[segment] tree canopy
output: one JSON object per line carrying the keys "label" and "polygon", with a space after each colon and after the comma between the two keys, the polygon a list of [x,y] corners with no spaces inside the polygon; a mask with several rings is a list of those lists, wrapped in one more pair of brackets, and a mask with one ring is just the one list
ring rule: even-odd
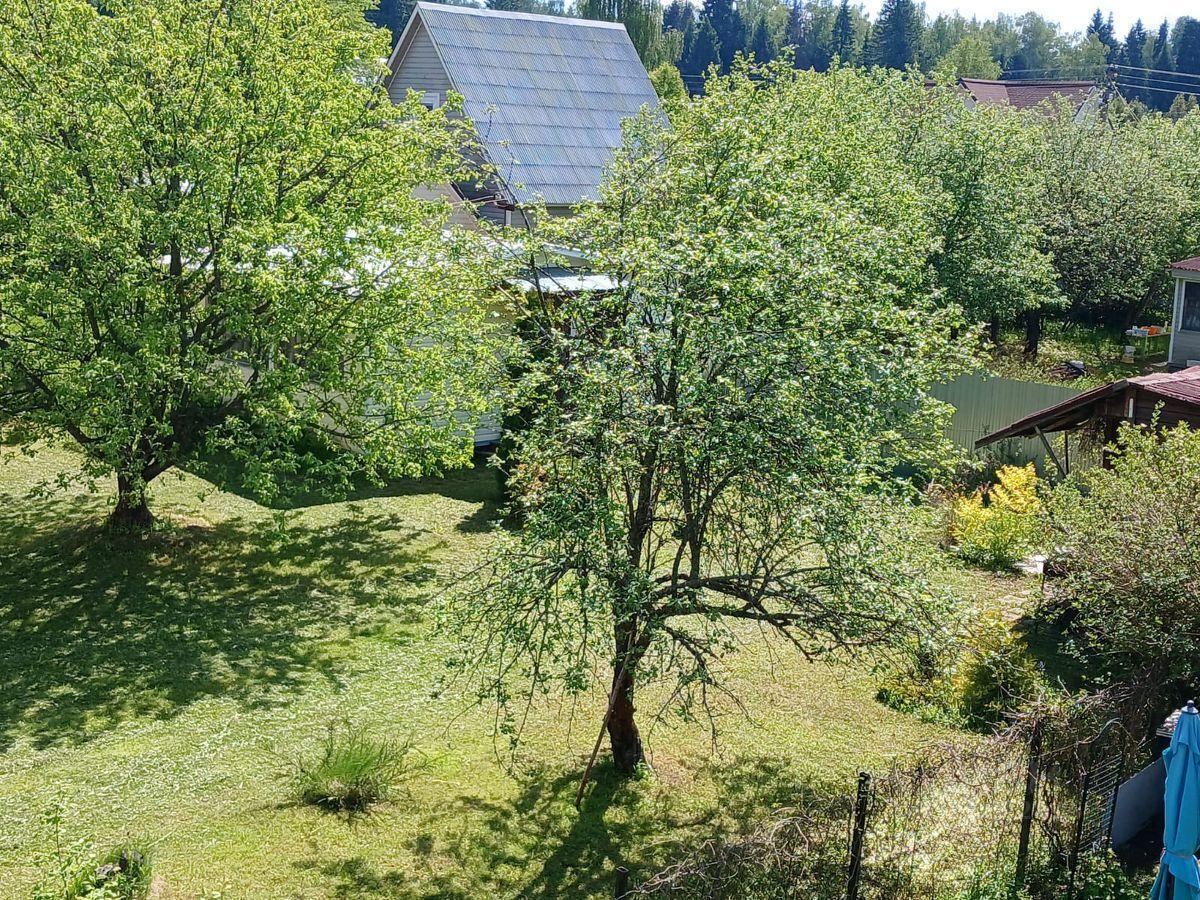
{"label": "tree canopy", "polygon": [[279,475],[345,476],[350,471],[415,474],[471,458],[470,421],[491,404],[496,362],[484,298],[501,268],[471,235],[445,232],[448,206],[413,196],[418,186],[445,184],[458,170],[463,133],[442,112],[425,110],[415,98],[396,107],[386,99],[379,61],[388,54],[387,34],[364,23],[364,4],[288,0],[112,0],[101,13],[87,0],[49,0],[0,8],[0,420],[34,428],[47,437],[68,434],[84,453],[88,476],[118,475],[118,521],[146,522],[145,485],[170,467],[231,454],[253,483],[269,493]]}
{"label": "tree canopy", "polygon": [[[644,756],[634,711],[635,686],[660,677],[671,679],[680,709],[720,687],[719,660],[744,626],[770,628],[808,655],[853,650],[910,634],[924,606],[902,541],[893,532],[894,463],[940,448],[939,416],[925,389],[955,370],[958,353],[949,335],[957,316],[936,301],[928,263],[938,241],[932,201],[900,159],[896,108],[925,104],[924,87],[897,74],[868,76],[848,69],[822,77],[777,63],[760,72],[743,67],[709,84],[704,98],[678,107],[670,130],[652,115],[636,121],[599,198],[572,220],[552,223],[543,240],[580,247],[595,267],[616,277],[616,291],[532,301],[529,332],[539,336],[529,373],[530,413],[507,461],[508,485],[523,527],[500,537],[486,569],[449,607],[485,696],[502,701],[556,684],[571,692],[587,691],[600,667],[612,676],[607,730],[619,771],[631,772]],[[504,726],[519,734],[519,715]]]}

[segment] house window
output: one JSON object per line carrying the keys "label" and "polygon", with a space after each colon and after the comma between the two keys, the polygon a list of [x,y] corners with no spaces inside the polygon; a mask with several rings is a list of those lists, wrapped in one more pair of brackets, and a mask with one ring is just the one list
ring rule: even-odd
{"label": "house window", "polygon": [[1200,331],[1200,282],[1194,281],[1184,281],[1183,286],[1183,299],[1180,326],[1181,330]]}

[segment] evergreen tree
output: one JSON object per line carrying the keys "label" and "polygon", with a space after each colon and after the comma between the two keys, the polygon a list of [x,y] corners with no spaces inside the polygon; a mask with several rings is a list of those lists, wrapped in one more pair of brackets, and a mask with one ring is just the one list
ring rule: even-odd
{"label": "evergreen tree", "polygon": [[377,6],[366,11],[366,19],[377,27],[387,27],[392,33],[391,43],[394,45],[405,27],[415,5],[415,0],[380,0]]}
{"label": "evergreen tree", "polygon": [[792,0],[788,8],[788,17],[784,33],[784,45],[793,49],[796,67],[804,68],[802,57],[806,57],[807,30],[805,26],[805,17],[801,0]]}
{"label": "evergreen tree", "polygon": [[1182,16],[1176,21],[1173,38],[1175,66],[1175,70],[1182,73],[1195,74],[1200,74],[1200,20],[1187,16]]}
{"label": "evergreen tree", "polygon": [[502,11],[513,12],[522,10],[523,6],[522,0],[486,0],[486,7],[493,10]]}
{"label": "evergreen tree", "polygon": [[1160,26],[1154,42],[1151,67],[1163,71],[1173,71],[1174,63],[1171,54],[1171,48],[1168,21],[1164,19]]}
{"label": "evergreen tree", "polygon": [[692,5],[684,0],[673,0],[666,9],[663,18],[663,25],[665,29],[672,29],[684,34],[695,21],[695,15]]}
{"label": "evergreen tree", "polygon": [[749,50],[757,63],[765,63],[774,59],[776,52],[772,34],[767,24],[766,17],[764,16],[758,19],[751,33],[751,38]]}
{"label": "evergreen tree", "polygon": [[836,17],[834,21],[831,42],[832,54],[837,56],[843,65],[853,65],[858,62],[858,54],[857,39],[851,14],[849,0],[842,0]]}
{"label": "evergreen tree", "polygon": [[[1150,38],[1140,18],[1128,33],[1121,48],[1121,59],[1125,65],[1135,69],[1145,68],[1148,64],[1146,54]],[[1128,98],[1138,100],[1147,105],[1152,105],[1151,92],[1146,89],[1147,83],[1145,72],[1131,72],[1124,79],[1128,86],[1124,92]]]}
{"label": "evergreen tree", "polygon": [[684,47],[679,68],[690,92],[694,94],[703,92],[700,80],[712,65],[720,65],[720,43],[714,28],[706,16],[702,16],[685,32]]}
{"label": "evergreen tree", "polygon": [[739,10],[733,0],[704,0],[703,16],[711,25],[717,37],[719,58],[722,71],[727,72],[736,53],[745,47],[745,26]]}
{"label": "evergreen tree", "polygon": [[1101,11],[1097,7],[1087,28],[1086,35],[1090,36],[1095,35],[1104,48],[1106,61],[1115,61],[1117,50],[1114,32],[1113,18],[1111,12],[1106,20]]}
{"label": "evergreen tree", "polygon": [[916,61],[923,28],[922,13],[913,0],[885,0],[871,35],[865,54],[867,64],[891,68],[902,69]]}

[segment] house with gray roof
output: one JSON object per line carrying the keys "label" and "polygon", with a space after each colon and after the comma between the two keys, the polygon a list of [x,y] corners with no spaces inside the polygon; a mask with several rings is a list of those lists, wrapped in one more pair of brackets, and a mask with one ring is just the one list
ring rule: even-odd
{"label": "house with gray roof", "polygon": [[497,224],[524,224],[524,210],[541,201],[550,215],[565,214],[582,200],[594,197],[612,153],[622,142],[621,123],[647,105],[657,109],[658,98],[623,24],[615,23],[418,2],[390,57],[389,95],[398,103],[412,90],[419,92],[428,107],[440,106],[452,90],[464,98],[464,113],[474,124],[483,156],[479,181],[452,186],[462,198],[473,203],[479,216]]}

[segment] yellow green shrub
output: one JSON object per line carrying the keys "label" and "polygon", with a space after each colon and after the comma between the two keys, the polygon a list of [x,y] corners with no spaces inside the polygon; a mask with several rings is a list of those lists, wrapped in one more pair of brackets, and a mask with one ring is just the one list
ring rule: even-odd
{"label": "yellow green shrub", "polygon": [[1038,516],[1041,504],[1038,494],[1038,480],[1034,466],[1004,466],[997,473],[998,483],[952,502],[950,534],[963,558],[974,564],[996,568],[1010,567],[1034,550],[1038,529]]}

